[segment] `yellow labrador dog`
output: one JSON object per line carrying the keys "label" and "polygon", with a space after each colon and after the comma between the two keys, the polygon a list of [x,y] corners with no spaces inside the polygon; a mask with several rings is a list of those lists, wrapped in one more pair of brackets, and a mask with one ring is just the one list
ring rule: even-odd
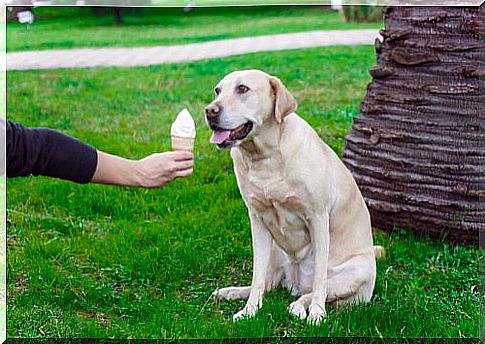
{"label": "yellow labrador dog", "polygon": [[231,155],[239,188],[249,212],[251,226],[253,250],[253,273],[251,286],[221,288],[215,291],[214,296],[220,299],[247,299],[247,303],[243,309],[234,315],[234,320],[253,316],[261,306],[264,292],[282,284],[299,298],[289,306],[289,311],[301,319],[307,318],[311,323],[319,323],[325,315],[325,303],[338,304],[357,302],[367,302],[371,299],[376,275],[376,255],[383,253],[383,247],[373,246],[370,217],[362,196],[351,174],[337,156],[305,121],[294,112],[297,106],[296,101],[279,79],[257,70],[246,70],[229,73],[215,88],[215,100],[205,109],[207,125],[214,131],[210,142],[222,148],[231,147]]}

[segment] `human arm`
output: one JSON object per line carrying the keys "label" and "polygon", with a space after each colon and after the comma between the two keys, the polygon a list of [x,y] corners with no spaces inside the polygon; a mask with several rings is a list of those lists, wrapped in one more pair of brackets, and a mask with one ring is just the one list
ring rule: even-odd
{"label": "human arm", "polygon": [[98,151],[98,163],[93,177],[91,182],[97,183],[150,188],[162,187],[176,178],[189,176],[193,170],[193,155],[191,152],[177,151],[172,152],[156,153],[139,160],[130,160],[113,155]]}
{"label": "human arm", "polygon": [[140,160],[131,160],[102,152],[74,138],[57,131],[45,128],[26,128],[19,124],[7,121],[7,177],[13,177],[35,175],[42,175],[64,179],[79,183],[89,183],[89,182],[127,186],[154,187],[161,187],[176,178],[191,175],[193,167],[193,154],[188,152],[176,152],[156,153]]}
{"label": "human arm", "polygon": [[88,183],[91,179],[97,166],[97,153],[96,149],[58,131],[46,128],[28,128],[16,123],[6,120],[6,133],[7,177],[14,177],[34,175],[41,175],[69,180],[78,183]]}

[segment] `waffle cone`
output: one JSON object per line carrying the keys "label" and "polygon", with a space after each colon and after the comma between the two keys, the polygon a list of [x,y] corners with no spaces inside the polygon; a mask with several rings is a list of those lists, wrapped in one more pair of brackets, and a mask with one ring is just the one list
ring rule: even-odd
{"label": "waffle cone", "polygon": [[193,151],[195,138],[191,138],[175,136],[171,136],[172,142],[172,149],[175,150]]}

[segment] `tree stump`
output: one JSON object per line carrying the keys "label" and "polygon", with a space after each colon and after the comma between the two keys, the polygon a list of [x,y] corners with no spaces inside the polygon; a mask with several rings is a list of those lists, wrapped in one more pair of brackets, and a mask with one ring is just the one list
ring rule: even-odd
{"label": "tree stump", "polygon": [[416,232],[426,232],[432,237],[444,237],[455,242],[477,242],[479,232],[485,229],[485,116],[479,102],[484,100],[484,69],[485,43],[479,39],[485,32],[480,20],[484,8],[472,7],[388,7],[384,12],[385,29],[380,31],[384,41],[376,40],[377,65],[368,70],[373,78],[360,109],[360,115],[354,119],[351,131],[347,137],[342,160],[353,174],[370,210],[373,226],[382,229],[411,228]]}

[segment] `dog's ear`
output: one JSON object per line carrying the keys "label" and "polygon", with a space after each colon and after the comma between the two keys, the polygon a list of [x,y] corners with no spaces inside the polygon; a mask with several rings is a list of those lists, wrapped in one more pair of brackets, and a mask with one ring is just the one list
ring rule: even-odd
{"label": "dog's ear", "polygon": [[275,95],[275,117],[277,122],[279,123],[288,115],[295,111],[297,107],[297,103],[292,95],[284,85],[281,80],[275,77],[271,77],[269,81]]}

